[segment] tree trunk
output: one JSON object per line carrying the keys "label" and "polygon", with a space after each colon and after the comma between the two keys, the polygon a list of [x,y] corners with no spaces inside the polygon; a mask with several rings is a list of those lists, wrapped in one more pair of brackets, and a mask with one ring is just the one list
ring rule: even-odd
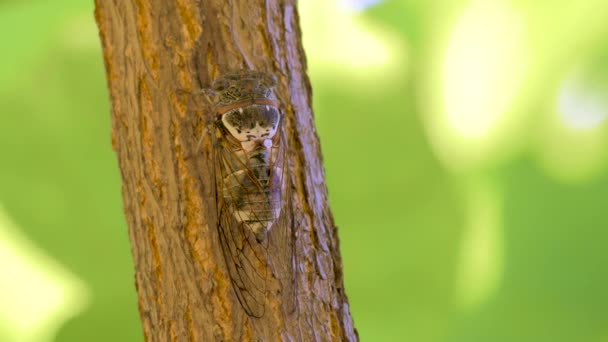
{"label": "tree trunk", "polygon": [[[345,295],[337,231],[329,208],[319,143],[311,109],[311,87],[307,76],[296,2],[287,0],[246,1],[228,0],[96,0],[96,18],[100,31],[112,106],[112,145],[117,154],[123,182],[122,190],[134,261],[139,307],[145,341],[358,341]],[[214,146],[206,139],[197,151],[197,142],[215,115],[207,98],[195,94],[223,74],[236,69],[252,69],[267,72],[277,77],[276,94],[285,117],[284,127],[288,141],[290,182],[294,189],[293,208],[297,221],[295,244],[295,309],[290,312],[282,309],[276,296],[269,295],[266,312],[261,318],[250,317],[243,310],[232,288],[218,240],[215,207],[213,167],[210,157]]]}

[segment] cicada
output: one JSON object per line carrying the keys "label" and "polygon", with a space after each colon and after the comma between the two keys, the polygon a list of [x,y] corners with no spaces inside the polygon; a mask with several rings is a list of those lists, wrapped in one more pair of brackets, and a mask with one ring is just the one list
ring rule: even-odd
{"label": "cicada", "polygon": [[269,293],[270,276],[278,280],[281,287],[277,292],[282,294],[284,303],[295,300],[294,295],[294,224],[288,175],[286,138],[283,129],[284,117],[274,93],[275,79],[266,73],[248,70],[241,70],[224,75],[212,84],[212,90],[215,95],[214,148],[215,197],[217,205],[217,231],[227,269],[237,298],[246,313],[254,317],[263,317]]}

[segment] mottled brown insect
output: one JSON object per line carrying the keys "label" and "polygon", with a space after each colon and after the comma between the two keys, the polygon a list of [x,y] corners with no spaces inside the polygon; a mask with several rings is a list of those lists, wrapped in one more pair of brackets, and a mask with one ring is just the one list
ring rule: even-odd
{"label": "mottled brown insect", "polygon": [[237,297],[245,312],[252,317],[263,317],[269,293],[269,282],[272,277],[279,280],[281,301],[290,305],[295,301],[294,280],[294,223],[291,202],[291,193],[287,174],[286,141],[282,126],[284,119],[273,91],[275,79],[265,73],[248,70],[239,70],[225,75],[214,82],[211,88],[216,96],[215,111],[217,115],[215,122],[214,165],[215,171],[218,234],[227,268]]}

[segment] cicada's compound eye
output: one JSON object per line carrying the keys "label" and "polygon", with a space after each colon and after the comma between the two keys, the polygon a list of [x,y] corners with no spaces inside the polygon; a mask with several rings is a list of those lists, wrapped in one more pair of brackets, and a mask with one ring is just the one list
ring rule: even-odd
{"label": "cicada's compound eye", "polygon": [[272,88],[276,86],[277,85],[277,81],[274,75],[263,74],[262,79],[262,81],[263,85],[269,88]]}
{"label": "cicada's compound eye", "polygon": [[230,85],[229,81],[224,78],[217,80],[212,84],[212,89],[215,91],[223,92],[227,87],[228,89],[229,83]]}

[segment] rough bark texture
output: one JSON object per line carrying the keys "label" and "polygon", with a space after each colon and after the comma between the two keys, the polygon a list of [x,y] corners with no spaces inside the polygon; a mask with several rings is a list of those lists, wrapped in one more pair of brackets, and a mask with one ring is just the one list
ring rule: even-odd
{"label": "rough bark texture", "polygon": [[[308,80],[296,5],[294,1],[180,0],[96,0],[96,17],[100,31],[112,105],[112,144],[117,154],[122,175],[124,203],[136,272],[136,283],[144,336],[147,341],[357,341],[344,288],[337,232],[329,207],[318,138],[316,134],[311,107],[311,88]],[[274,296],[268,296],[268,309],[262,318],[251,318],[244,313],[234,294],[225,267],[216,232],[213,171],[210,158],[213,146],[207,139],[196,151],[197,141],[214,114],[206,97],[193,95],[223,73],[242,68],[259,70],[275,74],[279,82],[276,92],[286,117],[291,181],[294,192],[294,208],[301,223],[297,226],[297,309],[286,314]]]}

